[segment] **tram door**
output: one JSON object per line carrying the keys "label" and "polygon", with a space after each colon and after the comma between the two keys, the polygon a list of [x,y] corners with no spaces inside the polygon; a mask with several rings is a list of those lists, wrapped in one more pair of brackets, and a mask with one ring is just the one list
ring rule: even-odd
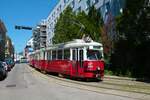
{"label": "tram door", "polygon": [[75,76],[79,76],[81,72],[81,70],[83,66],[83,50],[78,48],[74,49],[73,49],[72,53],[73,63],[73,67],[72,74]]}

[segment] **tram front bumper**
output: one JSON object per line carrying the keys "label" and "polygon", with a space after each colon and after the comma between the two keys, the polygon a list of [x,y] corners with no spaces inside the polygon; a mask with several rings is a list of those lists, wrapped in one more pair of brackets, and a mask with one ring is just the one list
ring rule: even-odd
{"label": "tram front bumper", "polygon": [[86,71],[84,75],[85,78],[101,78],[100,70],[97,70],[93,71]]}

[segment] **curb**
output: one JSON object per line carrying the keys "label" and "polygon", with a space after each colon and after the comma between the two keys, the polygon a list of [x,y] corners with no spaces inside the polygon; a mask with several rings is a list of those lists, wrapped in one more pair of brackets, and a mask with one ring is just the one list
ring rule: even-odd
{"label": "curb", "polygon": [[105,78],[112,79],[125,80],[134,81],[138,80],[136,78],[132,78],[126,77],[115,76],[105,75],[104,78],[105,80]]}

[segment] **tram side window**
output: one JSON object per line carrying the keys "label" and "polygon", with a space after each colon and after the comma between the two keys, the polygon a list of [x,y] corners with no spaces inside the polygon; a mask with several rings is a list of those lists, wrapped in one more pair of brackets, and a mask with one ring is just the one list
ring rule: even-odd
{"label": "tram side window", "polygon": [[38,55],[36,53],[36,60],[38,60]]}
{"label": "tram side window", "polygon": [[58,59],[61,60],[62,58],[62,50],[58,50]]}
{"label": "tram side window", "polygon": [[83,50],[80,50],[80,59],[82,62],[83,58]]}
{"label": "tram side window", "polygon": [[51,51],[49,51],[47,56],[48,60],[51,60]]}
{"label": "tram side window", "polygon": [[64,59],[65,59],[69,60],[70,58],[70,51],[71,50],[68,49],[64,50]]}
{"label": "tram side window", "polygon": [[49,59],[49,52],[47,52],[47,56],[46,57],[48,61]]}
{"label": "tram side window", "polygon": [[52,60],[56,60],[56,51],[52,51]]}
{"label": "tram side window", "polygon": [[37,60],[37,56],[38,57],[36,53],[35,55],[35,60]]}
{"label": "tram side window", "polygon": [[37,61],[38,60],[40,60],[40,53],[38,53]]}
{"label": "tram side window", "polygon": [[34,54],[33,59],[36,60],[36,55],[35,56]]}
{"label": "tram side window", "polygon": [[102,55],[100,51],[98,50],[87,50],[87,58],[90,60],[100,60],[102,57]]}
{"label": "tram side window", "polygon": [[37,56],[38,57],[36,53],[35,55],[35,60],[37,60]]}
{"label": "tram side window", "polygon": [[43,52],[41,52],[39,53],[40,57],[40,60],[43,60]]}
{"label": "tram side window", "polygon": [[43,52],[43,60],[45,60],[45,52]]}
{"label": "tram side window", "polygon": [[80,58],[80,66],[82,69],[83,65],[83,50],[80,50],[79,54]]}
{"label": "tram side window", "polygon": [[74,50],[72,51],[73,57],[72,55],[73,58],[71,59],[76,60],[76,51]]}

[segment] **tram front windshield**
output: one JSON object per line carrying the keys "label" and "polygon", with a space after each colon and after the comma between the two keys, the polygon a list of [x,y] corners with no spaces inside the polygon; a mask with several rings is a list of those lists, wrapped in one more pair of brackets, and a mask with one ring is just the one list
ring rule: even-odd
{"label": "tram front windshield", "polygon": [[101,54],[100,50],[87,50],[87,59],[90,60],[100,60],[102,58],[102,54]]}

